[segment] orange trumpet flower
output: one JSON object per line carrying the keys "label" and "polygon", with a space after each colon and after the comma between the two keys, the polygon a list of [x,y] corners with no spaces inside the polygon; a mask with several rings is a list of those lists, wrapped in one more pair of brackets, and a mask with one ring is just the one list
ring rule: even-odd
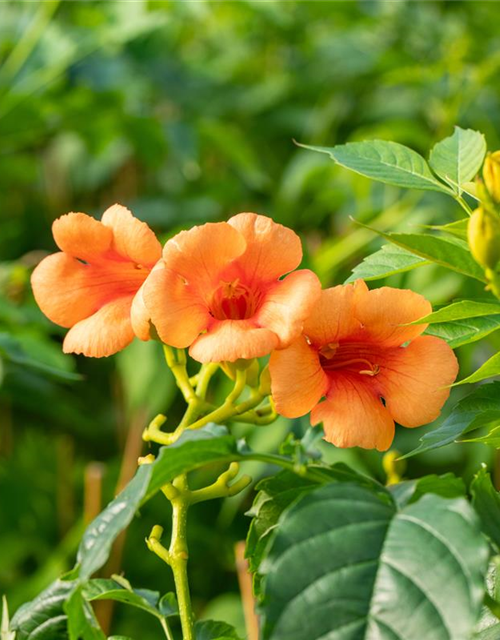
{"label": "orange trumpet flower", "polygon": [[358,446],[369,449],[387,450],[392,443],[396,422],[406,427],[417,427],[435,420],[449,395],[448,386],[455,380],[458,372],[458,363],[452,350],[443,340],[430,336],[421,336],[427,325],[407,325],[431,312],[431,305],[421,296],[411,291],[384,287],[370,291],[362,280],[354,284],[339,286],[323,291],[313,313],[305,322],[303,334],[287,348],[273,353],[270,360],[272,395],[279,413],[292,419],[311,412],[311,425],[323,422],[326,440],[340,447]]}
{"label": "orange trumpet flower", "polygon": [[161,256],[161,245],[148,225],[134,217],[129,210],[120,205],[112,205],[103,215],[99,221],[83,213],[70,213],[59,218],[53,224],[54,239],[61,251],[45,258],[35,269],[32,276],[32,287],[36,301],[45,315],[57,324],[70,329],[64,340],[63,349],[66,353],[73,352],[95,357],[108,356],[122,349],[134,339],[134,330],[143,339],[147,339],[149,332],[149,316],[142,301],[142,292],[138,294],[152,268]]}
{"label": "orange trumpet flower", "polygon": [[300,239],[292,230],[276,223],[267,217],[251,213],[242,213],[231,218],[228,222],[210,223],[181,232],[165,244],[162,261],[149,277],[144,288],[144,299],[158,333],[165,343],[178,348],[190,347],[190,356],[201,362],[235,361],[268,355],[273,349],[285,348],[301,333],[303,323],[320,294],[320,284],[315,274],[308,270],[297,271],[280,280],[281,276],[294,270],[301,263],[302,251]]}

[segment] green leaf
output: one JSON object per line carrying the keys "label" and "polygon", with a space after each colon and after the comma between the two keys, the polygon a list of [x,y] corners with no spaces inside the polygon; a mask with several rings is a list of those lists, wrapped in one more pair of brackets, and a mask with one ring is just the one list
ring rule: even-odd
{"label": "green leaf", "polygon": [[145,495],[149,485],[152,471],[151,465],[144,465],[138,469],[137,474],[127,486],[87,528],[83,536],[78,552],[77,559],[80,566],[80,576],[83,580],[88,579],[99,569],[104,565],[107,560],[112,544],[117,537],[130,523],[138,507]]}
{"label": "green leaf", "polygon": [[367,281],[380,279],[392,275],[409,271],[419,267],[430,263],[426,260],[402,248],[392,244],[382,246],[380,250],[363,259],[363,262],[354,268],[351,275],[345,282],[347,283],[352,282],[359,278]]}
{"label": "green leaf", "polygon": [[111,600],[124,603],[142,610],[160,619],[164,616],[159,611],[158,604],[160,593],[145,589],[133,589],[127,582],[120,579],[120,582],[113,579],[92,579],[85,587],[83,594],[86,600],[90,601],[99,600]]}
{"label": "green leaf", "polygon": [[500,328],[500,315],[494,315],[490,317],[481,317],[447,323],[442,323],[430,325],[425,332],[428,335],[432,335],[443,339],[454,349],[461,346],[475,342],[485,337]]}
{"label": "green leaf", "polygon": [[444,421],[439,428],[425,434],[421,439],[420,445],[414,450],[401,457],[406,458],[441,447],[456,441],[467,433],[492,424],[497,425],[500,421],[500,382],[494,382],[479,387],[463,399],[455,406],[450,414]]}
{"label": "green leaf", "polygon": [[500,303],[494,302],[483,302],[466,300],[462,300],[451,304],[427,315],[413,322],[412,324],[429,324],[453,321],[491,315],[496,314],[500,314]]}
{"label": "green leaf", "polygon": [[425,330],[427,334],[445,339],[452,348],[477,341],[496,330],[500,327],[500,304],[493,302],[468,301],[463,300],[442,308],[414,322],[413,324],[429,323],[430,327]]}
{"label": "green leaf", "polygon": [[451,185],[458,194],[461,190],[459,186],[474,178],[482,165],[487,148],[486,141],[483,134],[470,129],[465,130],[455,126],[454,133],[436,144],[430,152],[429,164],[435,173]]}
{"label": "green leaf", "polygon": [[241,640],[236,631],[232,626],[224,622],[220,622],[210,620],[206,621],[202,621],[195,624],[195,636],[196,640]]}
{"label": "green leaf", "polygon": [[298,145],[304,148],[314,151],[327,154],[338,164],[359,174],[394,186],[424,190],[432,190],[450,194],[451,190],[434,176],[424,158],[410,148],[395,142],[379,140],[354,142],[332,147],[321,147],[305,145]]}
{"label": "green leaf", "polygon": [[126,636],[119,635],[109,636],[108,640],[133,640],[133,639],[127,636]]}
{"label": "green leaf", "polygon": [[500,547],[500,495],[493,485],[490,476],[484,465],[475,476],[471,484],[472,503],[481,520],[483,531],[488,537],[498,550]]}
{"label": "green leaf", "polygon": [[403,481],[397,484],[388,486],[388,488],[399,507],[403,507],[407,505],[416,502],[428,493],[436,494],[444,498],[453,498],[464,497],[466,494],[466,488],[463,480],[450,473],[448,473],[440,476],[436,475],[429,475],[415,480]]}
{"label": "green leaf", "polygon": [[464,499],[447,500],[429,493],[416,502],[398,510],[391,500],[357,485],[330,483],[306,494],[283,513],[267,558],[263,564],[265,598],[262,607],[262,640],[314,640],[328,637],[337,640],[383,638],[388,640],[469,638],[480,613],[489,553],[475,513]]}
{"label": "green leaf", "polygon": [[100,628],[95,616],[92,608],[84,599],[82,593],[82,587],[80,586],[73,591],[68,599],[64,604],[64,609],[68,617],[68,624],[69,640],[106,640],[106,637]]}
{"label": "green leaf", "polygon": [[498,640],[500,637],[500,622],[484,629],[479,632],[473,636],[473,640]]}
{"label": "green leaf", "polygon": [[68,619],[63,607],[64,604],[76,587],[76,582],[72,581],[57,580],[41,593],[32,601],[25,604],[18,609],[11,621],[11,628],[16,634],[16,640],[68,640],[67,623]]}
{"label": "green leaf", "polygon": [[476,383],[489,378],[500,375],[500,353],[497,353],[486,361],[481,367],[468,377],[453,384],[453,386]]}
{"label": "green leaf", "polygon": [[423,234],[386,233],[372,229],[366,225],[360,225],[370,229],[382,237],[420,257],[482,282],[486,282],[483,270],[473,258],[466,243],[457,238],[443,238],[437,235]]}
{"label": "green leaf", "polygon": [[468,227],[469,217],[467,217],[457,221],[443,225],[422,225],[426,228],[442,232],[459,238],[467,241],[467,231]]}
{"label": "green leaf", "polygon": [[10,630],[10,623],[8,607],[6,596],[2,596],[2,614],[0,632],[0,640],[15,640],[15,633]]}
{"label": "green leaf", "polygon": [[158,607],[162,616],[166,618],[173,616],[178,615],[178,605],[176,596],[173,592],[169,592],[162,597],[159,602]]}

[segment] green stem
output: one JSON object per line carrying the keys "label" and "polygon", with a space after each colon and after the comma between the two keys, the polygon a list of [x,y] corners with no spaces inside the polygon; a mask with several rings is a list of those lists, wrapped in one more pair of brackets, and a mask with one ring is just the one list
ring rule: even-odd
{"label": "green stem", "polygon": [[186,532],[187,526],[187,518],[189,506],[182,493],[172,501],[173,514],[172,529],[172,536],[170,548],[170,564],[174,577],[176,589],[181,623],[183,635],[183,640],[194,640],[194,617],[192,611],[190,592],[187,573],[188,551]]}

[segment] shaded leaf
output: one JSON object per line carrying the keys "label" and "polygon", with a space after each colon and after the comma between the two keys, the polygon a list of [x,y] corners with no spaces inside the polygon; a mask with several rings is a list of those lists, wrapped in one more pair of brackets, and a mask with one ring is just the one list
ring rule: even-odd
{"label": "shaded leaf", "polygon": [[492,483],[490,474],[487,471],[484,465],[475,476],[471,484],[472,503],[481,520],[484,533],[488,536],[497,549],[500,549],[500,494],[495,488]]}
{"label": "shaded leaf", "polygon": [[399,507],[416,502],[425,495],[429,493],[435,494],[445,498],[453,498],[464,497],[466,494],[466,489],[464,481],[451,473],[448,473],[440,476],[436,475],[429,475],[418,479],[399,482],[398,484],[388,486],[388,488]]}
{"label": "shaded leaf", "polygon": [[101,600],[112,600],[124,603],[135,607],[145,611],[158,618],[163,617],[158,608],[159,593],[154,591],[143,589],[136,589],[128,588],[113,579],[93,579],[85,587],[83,595],[88,601]]}
{"label": "shaded leaf", "polygon": [[64,604],[76,587],[76,583],[72,581],[57,580],[41,593],[32,601],[25,604],[18,609],[11,621],[11,629],[16,632],[16,640],[68,640],[67,623],[67,616],[64,610]]}
{"label": "shaded leaf", "polygon": [[106,640],[106,637],[100,628],[95,616],[92,608],[84,599],[82,593],[82,587],[80,586],[71,593],[68,599],[64,604],[64,609],[68,617],[68,624],[69,640]]}
{"label": "shaded leaf", "polygon": [[224,622],[220,622],[210,620],[206,621],[202,621],[195,624],[195,636],[196,640],[241,640],[236,631],[232,626]]}
{"label": "shaded leaf", "polygon": [[444,339],[453,349],[479,340],[485,337],[500,328],[500,315],[493,315],[489,317],[485,316],[476,318],[466,319],[454,322],[433,324],[428,327],[425,332],[428,335],[432,335]]}
{"label": "shaded leaf", "polygon": [[412,451],[401,457],[406,458],[447,445],[458,440],[466,434],[485,426],[498,425],[500,421],[500,382],[494,382],[479,387],[463,399],[455,406],[450,414],[438,428],[425,434],[421,439],[420,445]]}
{"label": "shaded leaf", "polygon": [[395,640],[431,637],[435,640],[470,637],[481,609],[488,558],[488,547],[480,531],[477,517],[465,499],[447,500],[429,493],[416,502],[398,510],[390,500],[353,484],[328,484],[306,494],[284,512],[268,555],[261,568],[265,575],[262,626],[264,640],[313,640],[326,637],[342,640],[381,638]]}

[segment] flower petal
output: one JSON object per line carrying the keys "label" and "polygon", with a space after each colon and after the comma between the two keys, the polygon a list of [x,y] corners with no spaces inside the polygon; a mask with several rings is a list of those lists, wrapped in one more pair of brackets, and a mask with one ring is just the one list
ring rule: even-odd
{"label": "flower petal", "polygon": [[93,286],[88,277],[89,271],[87,265],[64,253],[60,252],[51,255],[42,260],[32,273],[31,281],[35,300],[44,314],[55,323],[64,327],[69,327],[91,315],[99,308],[103,297],[103,293],[100,287]]}
{"label": "flower petal", "polygon": [[449,388],[444,388],[453,383],[458,373],[458,362],[452,350],[444,340],[431,336],[422,336],[417,338],[406,347],[387,350],[380,365],[380,371],[376,378],[384,396],[388,410],[396,422],[406,427],[417,427],[431,422],[437,418],[450,392]]}
{"label": "flower petal", "polygon": [[300,239],[294,231],[274,222],[271,218],[253,213],[241,213],[228,219],[228,224],[238,230],[245,239],[247,244],[246,251],[238,261],[250,283],[255,279],[266,281],[272,281],[287,273],[293,271],[300,263],[302,259],[302,248]]}
{"label": "flower petal", "polygon": [[113,232],[99,221],[90,216],[83,213],[69,213],[55,220],[52,226],[53,235],[56,243],[62,251],[76,258],[87,261],[91,261],[104,253],[110,248],[113,238]]}
{"label": "flower petal", "polygon": [[163,259],[167,268],[183,277],[188,283],[202,292],[210,291],[218,280],[219,274],[230,262],[239,256],[245,251],[246,243],[242,235],[235,229],[224,221],[220,223],[208,223],[179,233],[168,241],[163,250]]}
{"label": "flower petal", "polygon": [[321,285],[317,277],[311,270],[301,270],[292,273],[282,280],[275,283],[268,292],[264,302],[253,319],[257,325],[267,328],[277,334],[280,340],[279,348],[284,348],[300,335],[304,322],[310,314],[321,293]]}
{"label": "flower petal", "polygon": [[185,348],[191,345],[201,332],[207,328],[211,319],[207,308],[195,289],[185,281],[184,277],[166,267],[161,263],[151,273],[145,284],[143,293],[145,304],[158,333],[165,343],[178,348]]}
{"label": "flower petal", "polygon": [[426,328],[427,324],[400,326],[418,319],[430,313],[432,308],[429,302],[422,296],[410,290],[404,290],[387,287],[382,287],[370,291],[366,289],[358,289],[355,299],[355,317],[364,327],[365,339],[376,343],[380,346],[399,346],[407,341],[412,340],[421,334]]}
{"label": "flower petal", "polygon": [[114,300],[103,306],[91,316],[75,324],[66,335],[63,344],[63,352],[68,353],[82,354],[88,357],[104,357],[109,356],[123,349],[133,340],[134,336],[130,320],[131,296]]}
{"label": "flower petal", "polygon": [[358,446],[367,449],[387,450],[393,441],[395,429],[394,422],[389,412],[383,405],[375,389],[370,385],[356,380],[353,376],[345,375],[330,376],[330,387],[327,399],[315,407],[311,413],[311,424],[316,425],[323,421],[326,441],[342,448]]}
{"label": "flower petal", "polygon": [[107,209],[102,217],[102,224],[113,231],[113,239],[111,248],[121,256],[135,263],[151,267],[160,259],[162,250],[161,245],[154,233],[147,224],[134,217],[130,210],[119,204],[115,204]]}
{"label": "flower petal", "polygon": [[359,289],[368,289],[363,281],[358,281],[354,284],[342,285],[331,288],[322,291],[319,299],[314,306],[314,310],[304,324],[304,332],[314,345],[321,346],[348,338],[359,333],[362,328],[360,323],[353,315],[355,297]]}
{"label": "flower petal", "polygon": [[133,330],[136,336],[144,341],[148,341],[151,337],[150,332],[150,314],[145,304],[144,297],[145,282],[143,284],[133,299],[131,307],[131,322]]}
{"label": "flower petal", "polygon": [[313,409],[327,391],[328,379],[320,364],[318,353],[308,345],[304,337],[302,335],[286,349],[274,351],[271,355],[269,363],[269,368],[271,376],[272,396],[278,413],[288,418],[294,418],[304,415]]}
{"label": "flower petal", "polygon": [[203,363],[210,362],[233,362],[239,359],[251,359],[267,355],[277,347],[279,342],[277,335],[268,329],[256,327],[251,320],[226,320],[214,322],[207,332],[198,337],[191,347],[189,353],[196,360]]}

